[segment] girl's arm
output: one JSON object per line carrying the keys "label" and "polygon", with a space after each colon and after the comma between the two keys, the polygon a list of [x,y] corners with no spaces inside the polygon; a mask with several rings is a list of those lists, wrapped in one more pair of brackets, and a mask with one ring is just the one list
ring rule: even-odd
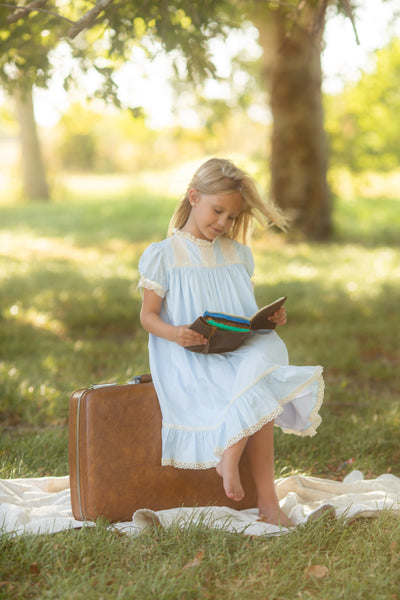
{"label": "girl's arm", "polygon": [[164,322],[160,316],[161,307],[163,299],[159,297],[153,290],[143,289],[143,299],[140,317],[141,324],[145,330],[154,335],[176,343],[184,347],[204,344],[208,341],[202,335],[192,330],[187,326],[175,326]]}

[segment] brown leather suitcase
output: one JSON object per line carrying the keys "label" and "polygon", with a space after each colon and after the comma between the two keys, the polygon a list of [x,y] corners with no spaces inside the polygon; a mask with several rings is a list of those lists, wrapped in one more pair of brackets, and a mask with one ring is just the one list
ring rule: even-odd
{"label": "brown leather suitcase", "polygon": [[[234,502],[225,495],[221,479],[214,468],[202,470],[182,469],[161,465],[161,414],[157,397],[150,376],[136,377],[137,382],[122,385],[108,384],[95,386],[74,392],[71,396],[69,410],[69,460],[71,499],[73,515],[78,520],[94,520],[101,516],[112,522],[131,520],[133,513],[140,508],[160,510],[183,506],[229,506],[236,509],[255,508],[257,504],[255,486],[251,476],[245,451],[240,464],[241,477],[246,494],[242,501]],[[147,382],[140,381],[147,377]]]}

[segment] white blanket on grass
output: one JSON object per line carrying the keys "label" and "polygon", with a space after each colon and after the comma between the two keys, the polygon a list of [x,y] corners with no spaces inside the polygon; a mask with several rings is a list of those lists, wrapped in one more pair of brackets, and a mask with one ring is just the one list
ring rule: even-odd
{"label": "white blanket on grass", "polygon": [[[374,517],[381,511],[390,511],[400,514],[400,478],[390,474],[384,474],[373,480],[365,480],[361,471],[353,471],[342,482],[301,475],[296,475],[276,480],[276,486],[281,508],[296,526],[305,522],[309,519],[316,519],[328,510],[336,518],[342,517],[346,523],[360,517]],[[49,477],[26,479],[0,480],[0,532],[16,535],[24,533],[52,533],[71,528],[96,525],[90,522],[83,523],[74,519],[71,507],[69,483],[69,476],[64,477]],[[201,521],[211,527],[222,528],[228,531],[238,531],[250,535],[277,535],[289,531],[275,526],[257,521],[257,509],[237,511],[226,507],[176,508],[157,512],[144,508],[136,511],[129,522],[113,524],[112,527],[129,534],[137,535],[148,526],[160,526],[167,527],[177,521],[183,526]]]}

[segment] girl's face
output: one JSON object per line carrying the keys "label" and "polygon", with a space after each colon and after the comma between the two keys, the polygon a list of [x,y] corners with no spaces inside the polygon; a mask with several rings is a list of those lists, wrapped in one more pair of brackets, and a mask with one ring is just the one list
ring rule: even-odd
{"label": "girl's face", "polygon": [[240,192],[235,192],[224,194],[202,194],[194,190],[190,190],[189,195],[189,199],[192,209],[188,219],[182,230],[192,234],[198,238],[211,241],[228,232],[235,220],[240,215],[243,205],[243,200]]}

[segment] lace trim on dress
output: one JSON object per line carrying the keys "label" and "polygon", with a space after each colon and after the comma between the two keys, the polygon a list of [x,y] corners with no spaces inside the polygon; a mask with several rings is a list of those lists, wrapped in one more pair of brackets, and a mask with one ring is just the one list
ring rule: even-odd
{"label": "lace trim on dress", "polygon": [[164,299],[166,294],[166,290],[164,287],[157,283],[149,279],[142,275],[139,280],[137,287],[139,288],[143,288],[154,291],[157,295],[163,299],[163,297]]}
{"label": "lace trim on dress", "polygon": [[217,459],[203,463],[190,463],[177,461],[172,458],[163,458],[161,462],[162,466],[172,466],[176,468],[185,469],[193,469],[197,470],[206,469],[212,468],[217,466],[219,459]]}
{"label": "lace trim on dress", "polygon": [[[178,229],[174,229],[173,232],[176,236],[182,237],[189,240],[193,242],[199,246],[212,246],[215,240],[211,241],[203,239],[198,238],[192,234]],[[214,238],[217,239],[219,238]]]}

